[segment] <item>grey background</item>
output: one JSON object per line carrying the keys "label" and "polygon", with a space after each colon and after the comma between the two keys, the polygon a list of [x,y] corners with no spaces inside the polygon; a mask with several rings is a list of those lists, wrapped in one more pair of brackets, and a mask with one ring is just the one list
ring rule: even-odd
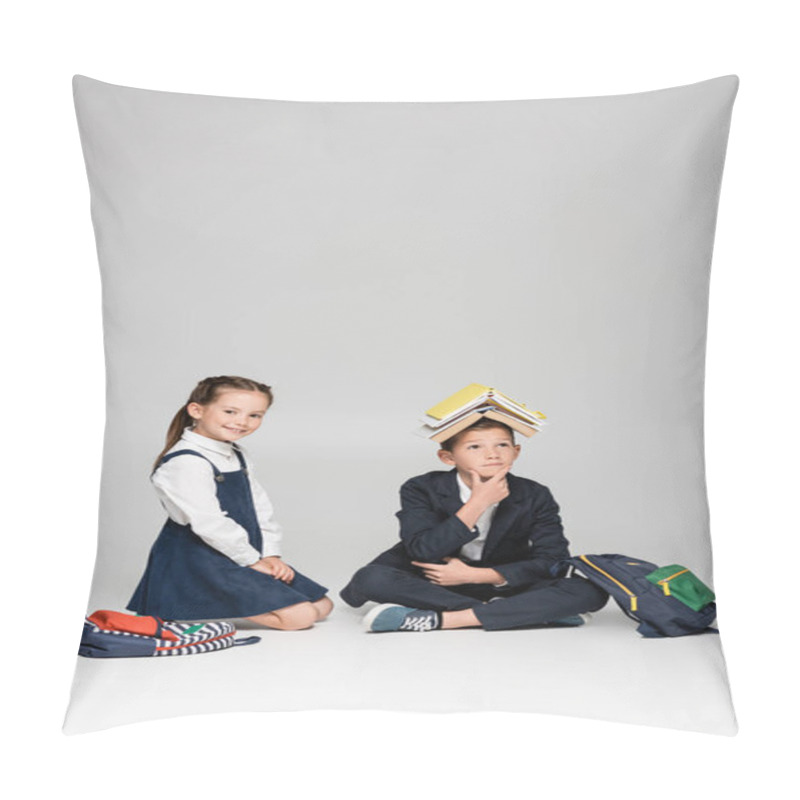
{"label": "grey background", "polygon": [[240,374],[273,384],[277,399],[261,430],[246,442],[286,531],[286,558],[336,591],[352,571],[396,538],[397,488],[406,477],[439,467],[433,444],[411,435],[424,409],[471,381],[492,385],[548,415],[549,427],[524,445],[515,471],[549,485],[561,505],[573,552],[624,552],[664,563],[685,562],[707,580],[712,579],[702,449],[703,374],[708,282],[718,195],[736,77],[637,95],[566,100],[413,104],[296,103],[183,95],[122,88],[79,77],[75,82],[77,112],[88,170],[103,285],[108,398],[98,557],[90,607],[124,607],[163,518],[147,479],[170,419],[199,378],[220,373]]}
{"label": "grey background", "polygon": [[688,562],[707,579],[711,577],[702,447],[702,399],[708,278],[720,177],[736,78],[727,77],[686,87],[634,95],[573,100],[416,104],[295,103],[217,98],[120,88],[84,78],[75,80],[77,108],[93,196],[92,208],[103,278],[108,405],[98,567],[91,604],[122,603],[135,581],[163,515],[148,483],[149,466],[162,445],[168,423],[197,380],[212,374],[243,374],[274,385],[276,401],[261,430],[246,441],[287,532],[287,556],[331,583],[394,539],[397,488],[406,477],[436,468],[435,445],[411,435],[423,410],[471,381],[493,385],[548,415],[549,427],[524,445],[516,471],[550,486],[563,509],[567,533],[577,551],[628,552],[657,561]]}

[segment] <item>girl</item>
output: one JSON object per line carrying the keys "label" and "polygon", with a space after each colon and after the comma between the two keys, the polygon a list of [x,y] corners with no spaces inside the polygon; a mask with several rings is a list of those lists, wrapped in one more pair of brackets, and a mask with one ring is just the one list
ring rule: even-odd
{"label": "girl", "polygon": [[220,376],[202,379],[170,424],[164,449],[155,462],[151,479],[158,495],[169,516],[151,550],[146,570],[127,607],[140,614],[183,620],[244,617],[258,625],[284,630],[305,629],[327,616],[333,607],[324,587],[297,572],[280,558],[281,527],[272,519],[272,506],[263,488],[257,483],[242,448],[234,443],[258,429],[273,397],[270,387],[243,377]]}

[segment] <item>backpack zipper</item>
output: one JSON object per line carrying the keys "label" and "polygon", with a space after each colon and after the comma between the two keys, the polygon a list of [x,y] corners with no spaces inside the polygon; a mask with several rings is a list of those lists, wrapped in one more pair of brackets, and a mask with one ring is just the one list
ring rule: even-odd
{"label": "backpack zipper", "polygon": [[658,581],[658,584],[661,585],[665,595],[670,596],[671,592],[668,582],[673,579],[682,574],[689,572],[688,568],[685,568],[669,576]]}
{"label": "backpack zipper", "polygon": [[638,609],[637,596],[618,580],[602,569],[594,564],[585,556],[582,555],[578,557],[587,564],[613,582],[623,590],[630,597],[630,609],[633,613]]}

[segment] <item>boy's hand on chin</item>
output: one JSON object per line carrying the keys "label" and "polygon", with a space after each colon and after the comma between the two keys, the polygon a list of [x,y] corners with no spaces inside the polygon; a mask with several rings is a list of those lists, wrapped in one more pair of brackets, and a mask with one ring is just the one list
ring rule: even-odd
{"label": "boy's hand on chin", "polygon": [[510,493],[506,477],[510,469],[509,465],[498,470],[496,474],[485,480],[482,480],[478,472],[473,470],[469,471],[472,484],[471,489],[472,492],[471,499],[475,499],[476,502],[485,503],[487,507],[508,497]]}

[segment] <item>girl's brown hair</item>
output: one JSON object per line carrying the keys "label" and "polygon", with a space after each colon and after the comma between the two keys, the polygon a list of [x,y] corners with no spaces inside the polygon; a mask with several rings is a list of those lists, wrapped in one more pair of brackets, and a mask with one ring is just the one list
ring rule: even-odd
{"label": "girl's brown hair", "polygon": [[226,390],[250,391],[262,393],[267,397],[270,407],[274,401],[271,386],[238,376],[217,376],[203,379],[195,387],[186,402],[172,419],[167,432],[165,446],[158,456],[154,463],[152,471],[156,470],[160,464],[162,458],[180,439],[186,427],[191,427],[194,423],[194,419],[188,413],[187,406],[192,403],[204,405],[214,402],[220,393]]}

